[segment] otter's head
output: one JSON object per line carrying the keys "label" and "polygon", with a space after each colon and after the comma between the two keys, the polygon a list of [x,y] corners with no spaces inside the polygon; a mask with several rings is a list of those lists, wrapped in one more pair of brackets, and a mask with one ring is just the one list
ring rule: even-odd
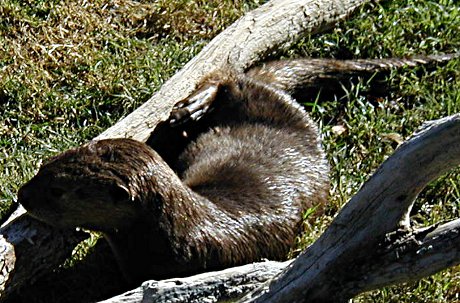
{"label": "otter's head", "polygon": [[61,227],[83,227],[91,229],[105,231],[124,227],[137,218],[142,211],[141,198],[139,193],[143,188],[143,180],[154,175],[155,164],[158,160],[159,156],[145,144],[129,139],[108,139],[110,140],[93,141],[80,147],[65,152],[56,156],[43,164],[36,176],[23,186],[19,191],[18,197],[19,201],[33,217],[50,224]]}

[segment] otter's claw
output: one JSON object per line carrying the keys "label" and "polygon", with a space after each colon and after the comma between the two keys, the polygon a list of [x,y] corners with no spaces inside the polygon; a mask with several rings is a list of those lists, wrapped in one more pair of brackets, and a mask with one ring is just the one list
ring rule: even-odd
{"label": "otter's claw", "polygon": [[206,83],[206,84],[198,88],[193,94],[186,98],[178,102],[172,111],[169,120],[170,124],[174,125],[178,125],[186,122],[190,120],[199,120],[207,112],[208,112],[211,105],[216,98],[220,86],[216,83]]}

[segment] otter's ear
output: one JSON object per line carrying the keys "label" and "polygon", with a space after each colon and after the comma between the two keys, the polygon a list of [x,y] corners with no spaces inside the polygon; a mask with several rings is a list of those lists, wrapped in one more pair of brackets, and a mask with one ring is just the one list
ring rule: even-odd
{"label": "otter's ear", "polygon": [[117,184],[111,189],[110,194],[112,199],[115,203],[128,201],[132,200],[132,197],[129,190],[126,186]]}

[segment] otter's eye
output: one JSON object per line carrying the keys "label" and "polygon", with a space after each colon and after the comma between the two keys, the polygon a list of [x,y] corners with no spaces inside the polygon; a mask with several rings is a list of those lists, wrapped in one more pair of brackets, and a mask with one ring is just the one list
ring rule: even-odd
{"label": "otter's eye", "polygon": [[65,192],[65,190],[59,187],[53,186],[49,189],[50,194],[55,198],[61,198]]}
{"label": "otter's eye", "polygon": [[111,197],[113,202],[116,203],[130,200],[130,194],[127,188],[123,186],[115,186],[113,189],[112,187],[109,193]]}

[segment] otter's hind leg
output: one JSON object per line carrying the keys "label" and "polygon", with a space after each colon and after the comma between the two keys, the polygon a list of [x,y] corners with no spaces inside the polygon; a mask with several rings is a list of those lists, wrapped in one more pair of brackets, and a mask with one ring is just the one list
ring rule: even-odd
{"label": "otter's hind leg", "polygon": [[200,120],[208,113],[211,106],[216,98],[221,87],[223,77],[212,74],[212,76],[206,78],[190,96],[178,102],[171,112],[170,117],[165,121],[160,123],[155,129],[146,143],[151,147],[167,162],[169,166],[175,169],[175,164],[179,155],[184,151],[187,146],[210,127],[209,121]]}
{"label": "otter's hind leg", "polygon": [[291,96],[267,83],[256,81],[244,74],[236,75],[230,72],[216,72],[207,77],[192,95],[179,102],[172,112],[170,118],[171,125],[181,125],[192,121],[199,122],[202,131],[216,126],[232,125],[244,123],[260,123],[277,127],[291,127],[305,129],[306,125],[310,126],[310,120],[304,110]]}
{"label": "otter's hind leg", "polygon": [[170,117],[165,121],[158,124],[146,143],[151,147],[167,162],[169,166],[175,169],[175,163],[178,157],[192,141],[193,141],[202,133],[211,127],[210,121],[202,121],[201,119],[206,116],[217,97],[222,87],[221,84],[228,81],[226,76],[222,73],[212,73],[210,76],[206,77],[191,95],[177,103],[171,112]]}
{"label": "otter's hind leg", "polygon": [[169,118],[170,124],[175,125],[179,125],[185,123],[190,120],[199,121],[209,109],[214,101],[217,97],[219,90],[221,82],[217,79],[211,79],[204,80],[198,87],[190,96],[178,102],[173,109]]}
{"label": "otter's hind leg", "polygon": [[193,94],[177,103],[168,120],[160,124],[149,139],[147,143],[157,151],[172,168],[176,169],[175,163],[179,156],[191,142],[195,140],[198,136],[212,128],[220,126],[228,126],[242,124],[262,124],[282,128],[291,128],[299,131],[306,131],[313,136],[317,131],[315,124],[311,121],[304,109],[288,94],[264,82],[256,81],[245,75],[236,75],[229,71],[219,71],[211,74],[203,80]]}

